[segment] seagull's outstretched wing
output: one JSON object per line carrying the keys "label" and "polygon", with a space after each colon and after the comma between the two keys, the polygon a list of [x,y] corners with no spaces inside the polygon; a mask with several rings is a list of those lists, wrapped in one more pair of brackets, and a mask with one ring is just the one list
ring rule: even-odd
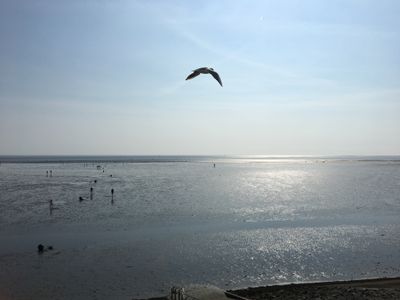
{"label": "seagull's outstretched wing", "polygon": [[195,69],[193,72],[194,73],[192,73],[185,79],[188,80],[189,80],[201,74],[199,73],[201,72],[197,72]]}
{"label": "seagull's outstretched wing", "polygon": [[218,73],[214,71],[210,71],[210,74],[218,81],[221,86],[223,86],[222,82]]}

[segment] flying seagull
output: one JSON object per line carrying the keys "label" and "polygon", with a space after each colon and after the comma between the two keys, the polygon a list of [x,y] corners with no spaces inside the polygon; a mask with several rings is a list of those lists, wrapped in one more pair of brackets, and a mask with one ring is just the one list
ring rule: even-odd
{"label": "flying seagull", "polygon": [[220,77],[217,72],[215,72],[213,68],[203,67],[195,70],[185,79],[188,80],[189,80],[201,74],[211,74],[218,82],[221,86],[223,86]]}

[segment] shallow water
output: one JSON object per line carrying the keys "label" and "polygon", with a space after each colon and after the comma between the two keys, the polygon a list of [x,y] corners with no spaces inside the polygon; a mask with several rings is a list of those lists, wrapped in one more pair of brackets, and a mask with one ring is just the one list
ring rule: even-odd
{"label": "shallow water", "polygon": [[[64,163],[59,160],[46,163],[1,163],[0,171],[0,293],[22,299],[33,293],[43,298],[61,297],[128,298],[166,294],[170,286],[194,283],[210,283],[225,288],[231,288],[289,282],[347,279],[400,275],[400,162],[392,159],[327,159],[305,158],[194,158],[187,157],[176,159],[151,160],[106,162],[93,163],[86,161]],[[40,243],[53,246],[55,250],[38,255],[35,248]],[[50,214],[48,202],[51,198],[56,209]],[[52,177],[46,176],[47,170],[52,170]],[[93,187],[93,196],[90,200],[90,187]],[[111,188],[115,191],[111,199]]]}

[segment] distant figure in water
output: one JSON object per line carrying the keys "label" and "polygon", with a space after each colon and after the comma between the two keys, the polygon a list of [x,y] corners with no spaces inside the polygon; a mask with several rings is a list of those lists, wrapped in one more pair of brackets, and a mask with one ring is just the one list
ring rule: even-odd
{"label": "distant figure in water", "polygon": [[94,183],[97,183],[97,180],[94,180]]}
{"label": "distant figure in water", "polygon": [[114,175],[111,174],[108,176],[112,177]]}
{"label": "distant figure in water", "polygon": [[54,208],[53,201],[51,198],[49,201],[49,210],[51,216],[52,214],[52,212]]}
{"label": "distant figure in water", "polygon": [[50,170],[50,177],[52,177],[52,170]]}
{"label": "distant figure in water", "polygon": [[86,199],[84,199],[84,198],[80,196],[79,199],[80,203],[81,202]]}
{"label": "distant figure in water", "polygon": [[215,162],[213,165],[214,169],[216,166]]}
{"label": "distant figure in water", "polygon": [[47,169],[46,172],[46,177],[48,177],[49,173],[48,175],[49,171]]}
{"label": "distant figure in water", "polygon": [[47,246],[47,248],[45,248],[45,246],[41,244],[40,243],[37,247],[39,255],[40,254],[41,254],[46,251],[50,250],[50,251],[54,249],[53,246]]}
{"label": "distant figure in water", "polygon": [[111,192],[111,202],[113,205],[114,199],[113,201],[114,190],[112,187]]}
{"label": "distant figure in water", "polygon": [[93,187],[90,187],[90,200],[94,199],[93,198]]}

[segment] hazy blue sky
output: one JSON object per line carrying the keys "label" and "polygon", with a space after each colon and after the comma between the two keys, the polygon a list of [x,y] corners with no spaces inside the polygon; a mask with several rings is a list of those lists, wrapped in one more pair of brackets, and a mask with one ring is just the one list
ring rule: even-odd
{"label": "hazy blue sky", "polygon": [[[0,0],[0,154],[291,154],[400,154],[400,1],[351,0],[335,1],[310,0],[264,1],[53,1],[8,1]],[[190,81],[184,81],[192,69],[204,66],[215,67],[225,84],[222,89],[210,75],[203,75]]]}

